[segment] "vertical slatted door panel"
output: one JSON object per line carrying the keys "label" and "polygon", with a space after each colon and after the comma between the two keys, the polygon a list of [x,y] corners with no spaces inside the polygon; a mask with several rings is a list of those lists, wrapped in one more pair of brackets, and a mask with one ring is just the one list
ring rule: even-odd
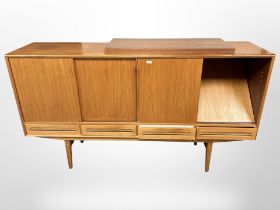
{"label": "vertical slatted door panel", "polygon": [[10,58],[9,60],[17,91],[25,122],[77,122],[81,119],[80,114],[79,101],[74,67],[72,59],[46,58]]}
{"label": "vertical slatted door panel", "polygon": [[198,101],[203,59],[139,59],[138,62],[138,116],[140,122],[149,123],[196,123],[197,117]]}
{"label": "vertical slatted door panel", "polygon": [[81,106],[82,116],[83,121],[136,121],[136,70],[135,66],[136,62],[135,60],[113,59],[83,59],[79,60],[75,60],[75,64],[78,82],[78,86]]}

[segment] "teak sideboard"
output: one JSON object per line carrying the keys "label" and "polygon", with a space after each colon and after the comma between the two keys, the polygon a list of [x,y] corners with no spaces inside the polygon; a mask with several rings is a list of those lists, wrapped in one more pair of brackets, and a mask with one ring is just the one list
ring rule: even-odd
{"label": "teak sideboard", "polygon": [[255,140],[257,134],[275,55],[249,42],[228,42],[221,39],[114,39],[108,43],[33,43],[6,54],[6,60],[25,135],[34,136],[64,140],[67,154],[69,168],[72,168],[72,145],[75,140],[89,140],[98,139],[172,141],[199,142],[203,142],[206,148],[205,171],[209,170],[210,161],[213,143],[241,140]]}

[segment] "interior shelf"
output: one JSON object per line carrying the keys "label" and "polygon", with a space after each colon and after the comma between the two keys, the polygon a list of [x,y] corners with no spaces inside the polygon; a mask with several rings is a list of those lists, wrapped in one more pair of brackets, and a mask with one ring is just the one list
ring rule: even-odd
{"label": "interior shelf", "polygon": [[244,67],[244,62],[240,61],[222,60],[211,60],[205,60],[203,66],[203,70],[201,84],[198,112],[198,122],[235,123],[251,123],[255,122],[252,106],[248,84]]}

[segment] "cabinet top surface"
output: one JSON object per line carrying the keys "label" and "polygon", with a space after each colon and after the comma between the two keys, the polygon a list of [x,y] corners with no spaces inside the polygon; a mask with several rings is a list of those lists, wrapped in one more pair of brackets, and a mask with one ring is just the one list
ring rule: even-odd
{"label": "cabinet top surface", "polygon": [[[204,52],[196,51],[197,47],[196,43],[197,43],[199,39],[193,39],[195,40],[192,45],[187,45],[192,47],[188,50],[193,50],[192,52],[190,51],[186,54],[183,50],[181,54],[178,44],[184,39],[176,40],[177,44],[177,49],[176,54],[172,53],[155,51],[151,52],[146,50],[145,53],[138,51],[133,51],[133,53],[127,52],[115,53],[109,52],[108,47],[121,46],[118,42],[113,43],[113,42],[108,43],[98,42],[93,43],[71,42],[34,42],[16,50],[5,55],[11,57],[62,57],[85,58],[144,58],[151,57],[155,58],[166,57],[173,58],[171,57],[181,58],[206,58],[233,57],[271,57],[275,55],[268,51],[249,42],[245,41],[226,41],[219,45],[219,39],[211,39],[218,43],[216,49],[221,50],[217,53],[215,50],[209,51],[209,47],[215,47],[212,42],[204,47]],[[136,43],[137,46],[141,48],[139,44]],[[203,40],[207,42],[207,38]],[[230,51],[233,47],[234,51]]]}

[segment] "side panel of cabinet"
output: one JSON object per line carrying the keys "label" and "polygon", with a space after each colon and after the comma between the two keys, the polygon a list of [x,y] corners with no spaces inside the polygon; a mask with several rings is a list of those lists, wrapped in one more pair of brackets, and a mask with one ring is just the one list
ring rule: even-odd
{"label": "side panel of cabinet", "polygon": [[79,93],[81,106],[82,118],[83,121],[136,121],[136,61],[132,60],[96,59],[97,60],[85,59],[75,60],[75,65],[76,69]]}
{"label": "side panel of cabinet", "polygon": [[202,67],[203,59],[198,59],[138,59],[138,117],[140,122],[151,123],[196,123],[197,119],[197,113]]}
{"label": "side panel of cabinet", "polygon": [[23,116],[25,122],[77,122],[81,120],[80,114],[78,93],[75,76],[75,71],[72,59],[36,58],[9,58],[11,69],[18,95],[20,105],[22,110]]}

